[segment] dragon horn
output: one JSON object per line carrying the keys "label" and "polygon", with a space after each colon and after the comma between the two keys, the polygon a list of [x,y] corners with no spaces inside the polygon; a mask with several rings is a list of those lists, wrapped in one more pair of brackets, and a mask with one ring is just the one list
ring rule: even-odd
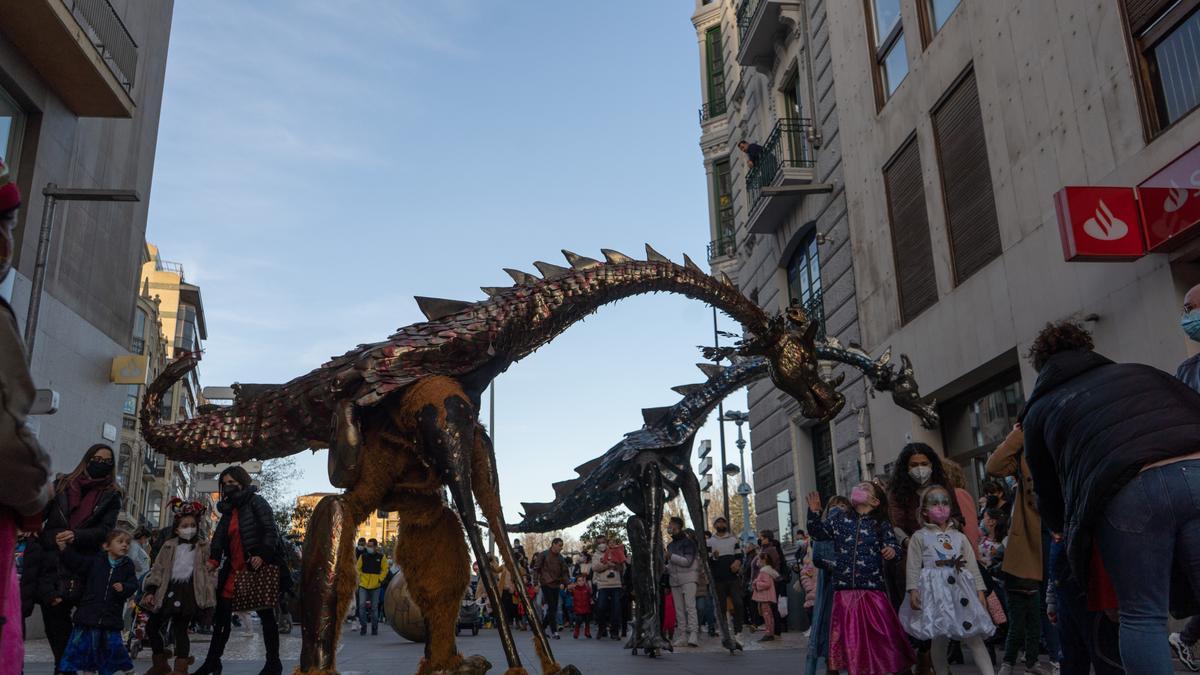
{"label": "dragon horn", "polygon": [[526,273],[522,271],[509,268],[504,268],[504,271],[510,275],[518,285],[526,285],[531,284],[539,280],[536,276]]}
{"label": "dragon horn", "polygon": [[481,290],[490,297],[494,297],[507,290],[507,288],[499,287],[481,287]]}
{"label": "dragon horn", "polygon": [[685,254],[683,256],[684,264],[686,268],[699,273],[704,274],[703,270],[690,259],[690,257]]}
{"label": "dragon horn", "polygon": [[709,363],[699,363],[695,365],[705,374],[705,376],[711,379],[721,374],[725,369],[724,367],[717,364]]}
{"label": "dragon horn", "polygon": [[642,409],[643,419],[646,425],[653,424],[665,416],[672,408],[669,406],[665,407],[647,408]]}
{"label": "dragon horn", "polygon": [[600,266],[604,264],[597,260],[579,255],[564,249],[562,253],[573,269],[582,270]]}
{"label": "dragon horn", "polygon": [[436,321],[445,317],[459,312],[473,305],[473,303],[461,301],[420,296],[415,296],[416,301],[423,314],[431,321]]}
{"label": "dragon horn", "polygon": [[645,247],[648,261],[659,262],[671,262],[669,259],[654,249],[647,243]]}
{"label": "dragon horn", "polygon": [[570,269],[548,263],[541,261],[537,261],[533,264],[542,274],[544,279],[548,280],[560,277],[570,273]]}
{"label": "dragon horn", "polygon": [[705,386],[704,384],[690,384],[686,385],[679,385],[671,388],[674,391],[685,397],[690,396],[703,390]]}
{"label": "dragon horn", "polygon": [[613,264],[632,262],[633,258],[612,249],[601,249],[601,251],[608,263]]}

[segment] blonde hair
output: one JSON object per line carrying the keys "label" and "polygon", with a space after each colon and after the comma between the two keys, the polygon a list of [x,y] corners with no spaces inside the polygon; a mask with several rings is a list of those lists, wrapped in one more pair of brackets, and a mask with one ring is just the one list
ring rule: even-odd
{"label": "blonde hair", "polygon": [[[928,524],[933,524],[925,518],[924,514],[925,508],[924,504],[927,496],[932,493],[938,491],[942,492],[946,494],[951,503],[951,510],[953,511],[953,503],[955,498],[952,489],[939,485],[934,484],[922,489],[918,494],[918,507],[916,517],[919,526],[923,528]],[[957,524],[955,520],[952,516],[948,522],[949,525],[957,530]]]}

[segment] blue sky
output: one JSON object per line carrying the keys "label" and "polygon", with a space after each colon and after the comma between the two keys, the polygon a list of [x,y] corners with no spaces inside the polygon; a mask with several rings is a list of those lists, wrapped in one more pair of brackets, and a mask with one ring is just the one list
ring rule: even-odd
{"label": "blue sky", "polygon": [[[698,146],[699,63],[690,2],[629,0],[604,2],[328,1],[176,2],[147,236],[166,258],[184,263],[189,281],[202,285],[209,337],[201,372],[204,385],[286,381],[361,343],[380,340],[401,326],[422,320],[412,295],[478,300],[481,286],[509,285],[503,266],[533,271],[534,259],[563,265],[560,248],[597,258],[603,246],[641,257],[646,241],[671,258],[703,260],[708,236],[705,178]],[[696,347],[712,339],[711,309],[681,297],[656,295],[609,305],[497,379],[496,442],[506,517],[516,519],[520,501],[549,500],[555,482],[641,424],[640,409],[677,401],[669,387],[700,380]],[[303,454],[300,493],[328,489],[324,454]],[[698,436],[716,439],[715,422]],[[744,391],[729,404],[745,409]]]}

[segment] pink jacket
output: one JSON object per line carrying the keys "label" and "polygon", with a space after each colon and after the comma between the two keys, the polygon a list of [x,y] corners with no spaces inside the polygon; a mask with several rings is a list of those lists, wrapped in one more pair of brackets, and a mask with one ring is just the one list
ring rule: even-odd
{"label": "pink jacket", "polygon": [[760,570],[753,583],[753,589],[752,600],[756,602],[777,602],[778,597],[775,590],[775,582],[779,575],[770,565],[764,565]]}
{"label": "pink jacket", "polygon": [[805,593],[804,608],[812,608],[815,604],[815,600],[817,581],[817,571],[810,560],[802,569],[800,581]]}

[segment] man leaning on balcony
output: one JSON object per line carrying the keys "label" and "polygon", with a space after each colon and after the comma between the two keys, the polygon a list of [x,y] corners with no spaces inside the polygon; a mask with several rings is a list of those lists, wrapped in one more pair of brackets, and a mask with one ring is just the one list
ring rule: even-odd
{"label": "man leaning on balcony", "polygon": [[747,155],[749,167],[754,167],[757,163],[762,154],[763,150],[761,146],[755,143],[752,143],[744,139],[738,143],[737,147]]}

